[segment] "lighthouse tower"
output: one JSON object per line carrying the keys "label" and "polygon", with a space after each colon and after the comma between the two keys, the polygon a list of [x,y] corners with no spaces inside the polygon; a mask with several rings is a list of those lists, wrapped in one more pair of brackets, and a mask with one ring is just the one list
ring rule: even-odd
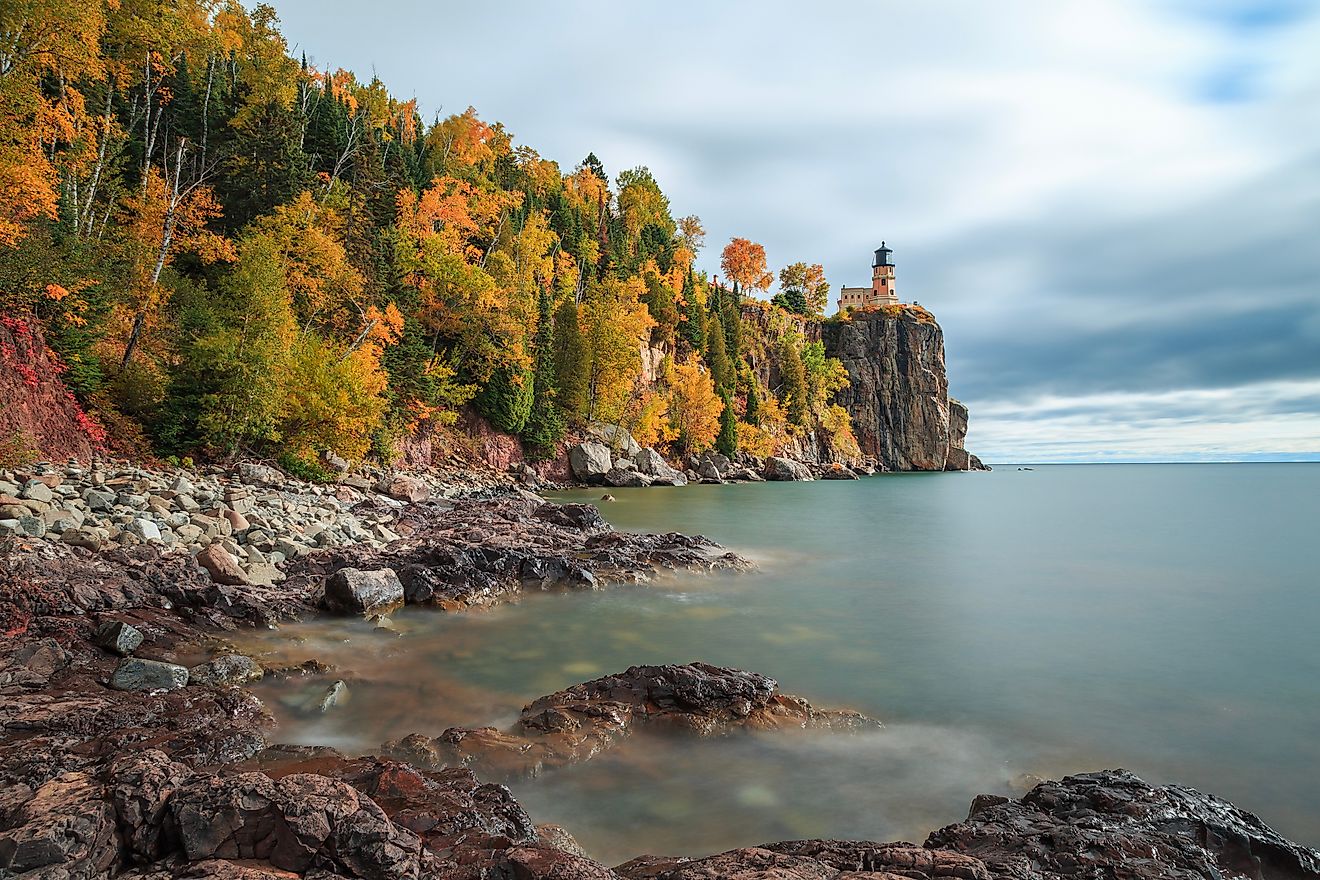
{"label": "lighthouse tower", "polygon": [[892,258],[892,250],[882,241],[881,247],[875,250],[872,268],[872,285],[868,287],[841,287],[838,305],[841,312],[851,308],[864,308],[899,304],[895,286],[895,268]]}
{"label": "lighthouse tower", "polygon": [[897,304],[898,300],[895,288],[895,269],[892,259],[892,250],[882,241],[881,247],[875,250],[874,254],[872,291],[873,295],[871,304],[879,305],[892,304]]}

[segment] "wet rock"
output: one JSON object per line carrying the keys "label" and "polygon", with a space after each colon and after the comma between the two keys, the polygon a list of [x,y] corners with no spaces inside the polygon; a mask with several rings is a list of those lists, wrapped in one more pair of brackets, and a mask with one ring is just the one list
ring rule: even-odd
{"label": "wet rock", "polygon": [[1209,794],[1175,785],[1156,787],[1123,770],[1071,776],[1040,784],[1021,799],[992,803],[981,801],[966,821],[933,832],[925,843],[926,848],[949,850],[980,859],[996,878],[1120,877],[1141,880],[1160,878],[1246,877],[1257,878],[1320,878],[1320,852],[1291,843],[1253,815]]}
{"label": "wet rock", "polygon": [[600,483],[613,467],[613,458],[609,447],[599,442],[589,441],[571,446],[567,451],[571,470],[575,479],[588,484]]}
{"label": "wet rock", "polygon": [[237,559],[218,543],[212,543],[198,553],[195,558],[197,563],[208,572],[213,582],[226,585],[248,585],[248,579]]}
{"label": "wet rock", "polygon": [[765,479],[771,481],[808,481],[813,479],[809,468],[800,462],[777,456],[766,458],[764,475]]}
{"label": "wet rock", "polygon": [[343,680],[337,680],[329,686],[315,703],[316,712],[324,713],[347,701],[349,697],[349,688]]}
{"label": "wet rock", "polygon": [[140,691],[181,688],[187,685],[189,680],[188,668],[175,664],[132,657],[121,660],[111,676],[110,685],[117,690],[132,691]]}
{"label": "wet rock", "polygon": [[264,670],[256,661],[249,657],[238,654],[228,654],[213,659],[205,663],[194,666],[189,669],[189,682],[196,685],[219,686],[237,686],[261,680],[264,676]]}
{"label": "wet rock", "polygon": [[132,654],[144,641],[144,636],[138,629],[122,621],[115,620],[104,623],[98,628],[94,636],[94,643],[112,652],[125,657]]}
{"label": "wet rock", "polygon": [[541,841],[557,849],[582,858],[589,858],[588,854],[568,830],[558,824],[544,823],[536,825],[536,832]]}
{"label": "wet rock", "polygon": [[348,567],[337,570],[325,583],[324,604],[328,610],[340,613],[386,614],[405,603],[404,588],[397,573],[393,569],[385,568],[370,571]]}

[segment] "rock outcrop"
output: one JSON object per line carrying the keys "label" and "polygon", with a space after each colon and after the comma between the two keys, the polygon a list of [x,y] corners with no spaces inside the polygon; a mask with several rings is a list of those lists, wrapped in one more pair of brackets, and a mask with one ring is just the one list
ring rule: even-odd
{"label": "rock outcrop", "polygon": [[454,766],[470,767],[485,776],[505,781],[538,774],[544,770],[588,760],[641,728],[676,730],[699,736],[711,736],[748,730],[827,729],[848,732],[880,728],[881,724],[858,713],[844,710],[819,710],[802,698],[780,693],[776,681],[759,674],[696,662],[682,665],[634,666],[623,672],[589,681],[538,699],[525,706],[514,729],[505,732],[494,728],[451,728],[431,740],[417,733],[382,745],[384,753],[432,769]]}
{"label": "rock outcrop", "polygon": [[888,470],[965,470],[975,459],[963,450],[967,419],[967,408],[949,398],[942,330],[931,315],[920,307],[906,306],[879,310],[854,312],[849,318],[821,323],[820,330],[827,356],[839,359],[848,371],[850,383],[836,398],[850,412],[853,430],[863,454],[873,457]]}

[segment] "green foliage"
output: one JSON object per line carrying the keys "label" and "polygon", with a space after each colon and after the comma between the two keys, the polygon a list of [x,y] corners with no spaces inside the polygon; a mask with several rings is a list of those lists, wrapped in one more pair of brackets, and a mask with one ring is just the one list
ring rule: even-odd
{"label": "green foliage", "polygon": [[535,457],[548,457],[566,432],[566,421],[555,401],[555,335],[554,318],[549,291],[542,289],[538,298],[538,321],[535,339],[535,359],[532,406],[523,435],[525,447]]}
{"label": "green foliage", "polygon": [[279,455],[276,460],[280,468],[293,477],[309,482],[322,483],[334,483],[337,479],[336,475],[322,466],[318,460],[305,455],[300,455],[286,450]]}
{"label": "green foliage", "polygon": [[726,389],[722,394],[723,408],[720,418],[720,429],[715,442],[715,447],[717,451],[729,457],[733,457],[738,452],[738,420],[730,393]]}
{"label": "green foliage", "polygon": [[693,351],[702,352],[705,347],[705,329],[706,319],[700,302],[697,296],[696,280],[693,272],[689,271],[685,278],[682,293],[682,322],[679,326],[679,333]]}
{"label": "green foliage", "polygon": [[754,377],[753,377],[746,396],[746,401],[744,417],[743,421],[752,426],[759,426],[761,418],[760,412],[761,406],[758,385]]}
{"label": "green foliage", "polygon": [[498,429],[513,434],[521,433],[531,413],[534,396],[533,374],[529,371],[501,365],[493,371],[488,381],[477,392],[473,401],[481,413]]}
{"label": "green foliage", "polygon": [[809,405],[805,369],[796,334],[787,334],[780,340],[780,361],[781,383],[779,397],[784,406],[789,424],[797,426],[806,426],[809,413]]}
{"label": "green foliage", "polygon": [[588,364],[589,358],[580,324],[578,307],[572,299],[566,299],[557,309],[554,320],[554,364],[558,406],[566,415],[570,421],[580,421],[586,417],[588,402]]}
{"label": "green foliage", "polygon": [[793,288],[776,293],[771,300],[772,304],[801,315],[810,315],[814,313],[808,302],[806,294],[800,289]]}
{"label": "green foliage", "polygon": [[718,313],[712,312],[706,334],[708,345],[706,355],[706,360],[717,392],[726,390],[733,386],[735,373],[732,361],[726,349],[726,337]]}

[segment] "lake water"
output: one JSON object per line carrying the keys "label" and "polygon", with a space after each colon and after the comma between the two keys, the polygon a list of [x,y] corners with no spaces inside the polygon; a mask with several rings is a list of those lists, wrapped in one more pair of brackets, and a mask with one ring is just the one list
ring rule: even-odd
{"label": "lake water", "polygon": [[[534,818],[566,825],[592,854],[610,864],[643,852],[698,854],[775,839],[818,836],[921,840],[931,829],[962,818],[972,797],[980,792],[1019,793],[1031,777],[1124,766],[1156,782],[1180,782],[1227,797],[1301,843],[1320,843],[1320,464],[1003,466],[992,473],[886,475],[858,481],[617,490],[602,511],[620,529],[701,532],[758,561],[759,571],[740,575],[679,575],[604,592],[533,595],[516,605],[464,616],[410,609],[397,616],[402,638],[383,638],[360,621],[315,620],[257,636],[260,650],[328,659],[352,682],[352,700],[322,717],[302,717],[292,706],[325,681],[272,682],[259,688],[283,724],[276,738],[366,751],[411,731],[434,735],[451,725],[508,724],[531,698],[634,664],[700,660],[762,672],[819,706],[856,708],[884,721],[886,729],[869,735],[771,734],[698,741],[641,736],[589,763],[510,784]],[[600,490],[562,494],[575,500],[599,498]]]}

